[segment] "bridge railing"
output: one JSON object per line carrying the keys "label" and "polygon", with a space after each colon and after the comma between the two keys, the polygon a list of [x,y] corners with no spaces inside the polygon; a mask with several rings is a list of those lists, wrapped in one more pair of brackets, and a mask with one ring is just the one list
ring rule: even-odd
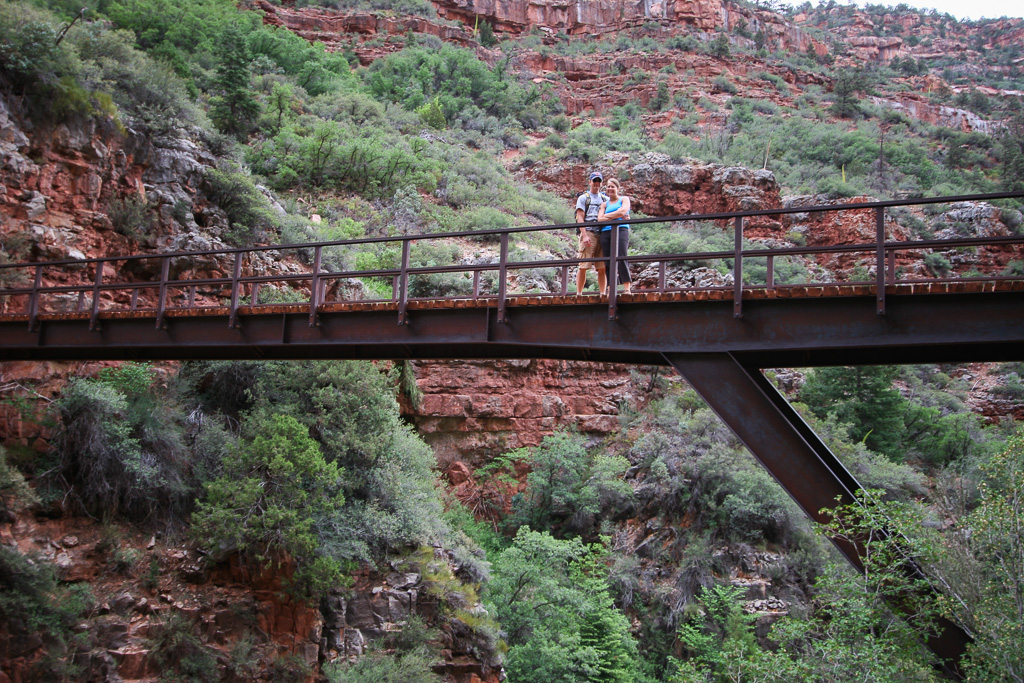
{"label": "bridge railing", "polygon": [[[498,321],[504,322],[509,299],[520,294],[509,290],[510,277],[532,270],[552,270],[557,273],[553,290],[529,292],[530,297],[567,296],[570,272],[583,262],[604,263],[609,274],[616,273],[620,261],[657,270],[648,286],[633,291],[662,293],[695,288],[672,283],[669,276],[690,264],[705,262],[731,271],[720,283],[702,289],[732,291],[734,316],[741,316],[745,293],[757,289],[776,290],[815,283],[779,283],[775,279],[778,260],[809,257],[838,259],[859,255],[863,278],[842,280],[844,285],[867,285],[876,296],[878,314],[884,314],[886,286],[917,282],[1024,279],[1024,273],[984,273],[976,276],[899,278],[897,255],[903,252],[986,248],[1008,250],[1019,256],[1024,235],[898,241],[886,239],[887,208],[1024,197],[1022,192],[794,207],[751,211],[629,219],[629,224],[640,230],[645,224],[729,222],[733,224],[733,249],[701,252],[617,255],[618,224],[611,225],[613,253],[597,259],[562,258],[512,259],[511,240],[523,233],[567,232],[593,223],[519,227],[496,230],[420,234],[295,244],[0,265],[0,315],[25,315],[32,330],[43,313],[87,315],[94,330],[102,313],[112,315],[148,311],[155,314],[157,327],[163,327],[167,316],[226,307],[230,326],[236,326],[239,314],[286,302],[307,307],[311,326],[325,304],[343,300],[344,288],[356,281],[363,282],[359,300],[365,303],[390,303],[397,309],[399,325],[407,322],[410,302],[432,299],[485,299],[497,308]],[[744,240],[745,224],[751,218],[857,211],[874,212],[874,240],[861,243],[772,248],[754,247]],[[417,242],[454,241],[490,242],[497,252],[468,263],[445,265],[414,265],[413,256]],[[388,267],[362,268],[349,266],[359,249],[391,249],[393,262]],[[417,286],[424,279],[453,274],[460,275],[455,293],[428,294]],[[619,298],[617,288],[610,287],[606,299],[611,320],[617,317]],[[765,265],[763,282],[753,281],[747,270],[762,259]]]}

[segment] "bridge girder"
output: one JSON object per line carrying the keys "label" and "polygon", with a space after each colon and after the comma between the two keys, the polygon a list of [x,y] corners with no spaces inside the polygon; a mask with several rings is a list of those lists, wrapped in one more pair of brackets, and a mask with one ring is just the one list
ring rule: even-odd
{"label": "bridge girder", "polygon": [[495,308],[451,308],[410,311],[408,324],[398,325],[393,311],[319,313],[319,325],[310,327],[308,312],[241,315],[235,328],[229,327],[227,315],[196,315],[165,318],[165,329],[155,329],[152,316],[100,318],[98,330],[90,330],[87,318],[41,319],[36,330],[28,331],[25,321],[0,319],[0,360],[255,359],[302,359],[547,358],[666,365],[663,354],[728,353],[748,367],[807,367],[825,365],[1017,360],[1024,356],[1024,292],[890,296],[886,316],[877,315],[873,297],[839,297],[750,301],[741,318],[734,318],[730,301],[637,303],[621,306],[618,320],[608,321],[606,307],[599,304],[508,308],[508,322],[499,325]]}

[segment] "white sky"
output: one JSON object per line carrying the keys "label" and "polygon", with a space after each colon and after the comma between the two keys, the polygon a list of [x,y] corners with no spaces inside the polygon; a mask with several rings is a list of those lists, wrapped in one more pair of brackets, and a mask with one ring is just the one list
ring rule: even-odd
{"label": "white sky", "polygon": [[[921,9],[929,9],[933,8],[941,12],[950,14],[960,19],[968,19],[975,20],[983,18],[1018,17],[1024,16],[1024,8],[1019,0],[903,0],[907,5]],[[900,0],[874,0],[869,4],[883,4],[893,6],[900,4]],[[857,0],[859,5],[868,4],[863,0]]]}

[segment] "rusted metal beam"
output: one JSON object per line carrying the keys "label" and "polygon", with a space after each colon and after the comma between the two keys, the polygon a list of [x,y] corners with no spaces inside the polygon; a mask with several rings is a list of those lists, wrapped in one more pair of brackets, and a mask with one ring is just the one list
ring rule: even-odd
{"label": "rusted metal beam", "polygon": [[155,330],[162,330],[165,326],[165,317],[170,263],[170,256],[164,256],[161,260],[161,269],[158,296],[157,311],[155,325]]}
{"label": "rusted metal beam", "polygon": [[743,235],[743,217],[737,216],[734,222],[734,267],[733,271],[734,279],[734,286],[733,297],[734,301],[733,310],[733,315],[736,319],[742,317],[743,261],[743,251],[742,247]]}
{"label": "rusted metal beam", "polygon": [[242,259],[245,252],[236,252],[232,271],[231,286],[230,309],[228,324],[228,328],[235,328],[238,323],[238,311],[241,285],[240,281],[241,273]]}
{"label": "rusted metal beam", "polygon": [[35,268],[33,287],[30,296],[28,313],[29,317],[28,328],[29,333],[35,331],[37,324],[37,318],[39,310],[39,300],[42,277],[43,266],[38,264]]}
{"label": "rusted metal beam", "polygon": [[[854,493],[861,487],[853,476],[762,373],[756,368],[744,366],[728,353],[709,354],[666,354],[666,361],[679,372],[808,516],[821,524],[830,521],[828,511],[855,502]],[[970,638],[959,626],[943,618],[937,625],[937,633],[928,639],[927,644],[940,659],[946,661],[948,673],[958,676],[956,664],[966,651]],[[862,548],[844,538],[831,538],[832,542],[853,566],[863,572]],[[911,562],[902,568],[909,574],[919,574],[920,570]]]}
{"label": "rusted metal beam", "polygon": [[100,306],[100,297],[103,280],[103,263],[97,262],[93,289],[92,290],[92,306],[89,327],[90,330],[96,330],[98,326],[98,322]]}
{"label": "rusted metal beam", "polygon": [[39,359],[145,357],[174,359],[215,357],[256,358],[446,358],[543,357],[661,364],[660,353],[730,353],[746,366],[777,367],[1024,359],[1024,291],[931,295],[889,295],[886,316],[877,316],[874,296],[745,300],[743,318],[732,318],[732,300],[619,304],[619,320],[607,321],[607,304],[552,305],[512,307],[507,324],[498,325],[496,308],[435,308],[418,310],[407,325],[395,326],[393,309],[319,313],[320,326],[311,328],[305,306],[291,313],[239,314],[245,325],[228,329],[228,314],[204,315],[174,311],[164,317],[166,332],[155,332],[152,316],[132,318],[103,313],[100,333],[86,334],[89,318],[56,320],[43,315],[38,322],[39,333],[28,333],[23,317],[0,322],[0,360]]}
{"label": "rusted metal beam", "polygon": [[322,259],[322,246],[317,246],[314,251],[314,260],[310,294],[309,323],[310,328],[319,325],[318,314],[318,310],[320,303],[320,274]]}
{"label": "rusted metal beam", "polygon": [[410,258],[411,240],[406,239],[402,241],[401,269],[398,278],[399,289],[398,292],[398,326],[406,325],[408,321],[408,315],[407,310],[409,295],[409,264]]}
{"label": "rusted metal beam", "polygon": [[[822,511],[855,502],[854,493],[861,486],[802,419],[757,369],[744,367],[729,353],[666,354],[666,359],[686,380],[798,504],[808,516],[822,524],[830,519]],[[863,566],[858,549],[849,542],[837,540],[836,545],[852,564],[862,570]]]}
{"label": "rusted metal beam", "polygon": [[885,307],[886,283],[885,276],[885,228],[884,224],[885,216],[885,207],[876,207],[876,288],[877,310],[878,315],[885,315]]}
{"label": "rusted metal beam", "polygon": [[506,310],[507,302],[507,282],[508,274],[507,270],[509,245],[509,237],[508,233],[502,233],[500,239],[498,279],[498,293],[497,322],[503,324],[508,322]]}

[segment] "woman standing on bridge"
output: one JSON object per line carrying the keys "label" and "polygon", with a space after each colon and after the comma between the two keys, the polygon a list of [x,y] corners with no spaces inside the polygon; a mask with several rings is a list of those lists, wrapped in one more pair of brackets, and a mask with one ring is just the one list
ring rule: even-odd
{"label": "woman standing on bridge", "polygon": [[[618,180],[613,178],[606,183],[606,193],[608,197],[608,201],[601,204],[598,217],[598,221],[621,219],[628,219],[630,215],[631,202],[629,197],[621,195],[621,190]],[[631,292],[631,277],[626,263],[624,259],[627,253],[630,233],[630,225],[620,223],[618,231],[617,258],[623,260],[618,260],[618,282],[624,283],[624,289],[627,294]],[[611,251],[612,225],[602,228],[600,235],[600,241],[602,252],[606,257],[610,257]],[[610,272],[608,279],[612,286],[618,286]]]}

